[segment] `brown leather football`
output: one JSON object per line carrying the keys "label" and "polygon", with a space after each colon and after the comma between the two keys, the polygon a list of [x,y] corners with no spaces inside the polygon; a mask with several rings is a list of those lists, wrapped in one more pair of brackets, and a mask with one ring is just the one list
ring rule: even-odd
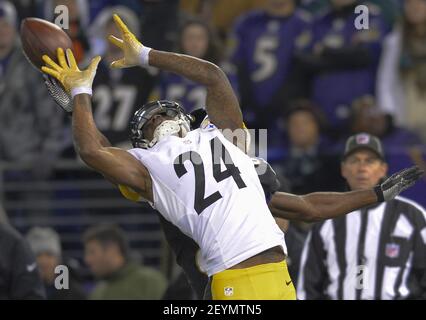
{"label": "brown leather football", "polygon": [[20,32],[23,51],[28,59],[36,68],[40,70],[41,66],[45,65],[42,59],[42,55],[46,54],[57,63],[57,48],[61,47],[62,49],[72,48],[72,42],[68,35],[58,26],[45,20],[37,18],[27,18],[22,21]]}

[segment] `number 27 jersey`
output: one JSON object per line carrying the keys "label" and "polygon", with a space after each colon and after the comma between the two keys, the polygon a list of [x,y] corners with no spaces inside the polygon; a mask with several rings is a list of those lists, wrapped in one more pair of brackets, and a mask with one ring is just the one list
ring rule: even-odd
{"label": "number 27 jersey", "polygon": [[229,268],[261,252],[275,246],[281,246],[286,254],[284,235],[277,225],[269,210],[258,176],[251,159],[239,149],[227,140],[217,128],[211,124],[205,129],[201,128],[190,132],[183,138],[172,136],[165,138],[148,150],[138,148],[129,150],[148,170],[152,179],[153,199],[152,206],[160,212],[163,216],[196,242],[201,250],[200,268],[210,276]]}

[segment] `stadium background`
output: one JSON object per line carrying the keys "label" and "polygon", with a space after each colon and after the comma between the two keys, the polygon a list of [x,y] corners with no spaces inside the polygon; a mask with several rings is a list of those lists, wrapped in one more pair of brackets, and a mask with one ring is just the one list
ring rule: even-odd
{"label": "stadium background", "polygon": [[[391,173],[415,163],[423,167],[426,153],[426,117],[415,123],[401,123],[398,118],[410,106],[398,105],[399,111],[382,104],[389,89],[381,85],[389,66],[383,62],[386,36],[401,24],[403,0],[383,0],[369,1],[371,30],[346,29],[350,37],[371,37],[367,52],[371,59],[355,64],[341,62],[340,66],[326,66],[313,71],[305,66],[313,63],[309,59],[319,51],[314,41],[316,25],[331,7],[328,0],[296,1],[298,19],[277,18],[264,30],[259,14],[251,10],[263,10],[268,0],[250,0],[216,1],[190,0],[144,1],[133,0],[57,1],[13,1],[17,14],[16,29],[23,18],[32,16],[55,21],[54,7],[63,3],[70,9],[70,29],[66,30],[72,39],[79,62],[83,65],[98,53],[107,61],[117,53],[106,44],[105,35],[113,30],[110,21],[111,12],[118,12],[145,45],[158,49],[197,52],[197,44],[183,46],[181,31],[188,21],[207,24],[211,33],[208,51],[200,56],[222,65],[240,99],[243,112],[249,128],[268,128],[268,159],[279,174],[283,190],[300,194],[322,190],[345,191],[345,185],[339,175],[339,160],[345,138],[354,132],[365,131],[378,135],[384,143]],[[142,263],[160,269],[171,283],[178,272],[163,237],[156,214],[148,205],[134,204],[123,199],[117,190],[99,175],[90,171],[77,159],[72,147],[70,119],[54,105],[42,85],[42,78],[25,59],[18,60],[14,66],[16,73],[6,72],[9,61],[7,56],[0,60],[0,200],[11,224],[24,235],[34,226],[51,227],[59,233],[64,257],[81,275],[88,293],[94,282],[83,261],[82,233],[90,226],[106,222],[121,225],[131,244],[133,257]],[[188,111],[202,106],[205,93],[201,87],[175,76],[142,69],[111,73],[105,63],[100,65],[94,85],[94,107],[97,125],[116,146],[128,146],[127,126],[130,115],[145,102],[159,97],[179,100]],[[403,195],[426,206],[425,183],[424,179]],[[315,136],[312,152],[299,159],[291,152],[292,147],[309,142],[309,135]],[[420,70],[424,76],[426,50],[418,51],[423,54],[408,62],[405,70]],[[340,28],[335,26],[334,34],[327,39],[339,49]],[[290,25],[291,33],[274,32],[281,23]],[[324,80],[326,73],[341,73],[339,78]],[[362,84],[341,88],[340,80],[346,84],[362,82]],[[14,91],[23,99],[6,98]],[[307,69],[311,71],[305,79],[298,78]],[[293,115],[301,110],[306,112],[296,119]],[[419,102],[426,106],[426,96],[422,95]],[[332,101],[337,92],[341,101]],[[18,30],[15,36],[19,50]],[[426,40],[425,34],[418,42]],[[115,110],[123,110],[118,116]],[[8,87],[12,83],[22,84]]]}

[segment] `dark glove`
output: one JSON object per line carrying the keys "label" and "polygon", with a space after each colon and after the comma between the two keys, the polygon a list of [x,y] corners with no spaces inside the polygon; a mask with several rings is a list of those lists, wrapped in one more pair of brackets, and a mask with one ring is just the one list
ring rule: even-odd
{"label": "dark glove", "polygon": [[199,108],[194,110],[190,113],[190,114],[192,118],[191,127],[193,129],[198,129],[200,126],[203,120],[206,118],[207,114],[206,110],[203,108]]}
{"label": "dark glove", "polygon": [[265,194],[266,198],[269,198],[269,196],[277,191],[280,187],[280,183],[275,172],[268,162],[261,158],[252,158],[253,163],[258,174],[258,176]]}
{"label": "dark glove", "polygon": [[389,201],[394,198],[399,194],[415,184],[415,182],[423,176],[424,172],[423,170],[416,166],[406,169],[400,171],[394,174],[379,185],[374,188],[379,202]]}
{"label": "dark glove", "polygon": [[50,76],[44,75],[45,82],[44,80],[44,82],[48,91],[50,95],[59,106],[68,113],[71,114],[73,109],[73,105],[71,95],[68,94],[62,87],[54,78]]}

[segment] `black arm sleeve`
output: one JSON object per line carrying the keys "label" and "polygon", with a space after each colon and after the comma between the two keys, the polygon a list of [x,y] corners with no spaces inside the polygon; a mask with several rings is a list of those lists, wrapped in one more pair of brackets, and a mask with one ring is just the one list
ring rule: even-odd
{"label": "black arm sleeve", "polygon": [[325,263],[326,256],[326,252],[324,249],[324,244],[319,232],[319,227],[317,224],[311,231],[306,242],[302,255],[302,259],[300,267],[300,271],[301,275],[298,282],[298,292],[305,300],[329,299],[325,292],[325,288],[328,280],[328,274]]}
{"label": "black arm sleeve", "polygon": [[[204,294],[205,289],[208,282],[208,276],[199,270],[196,260],[196,255],[199,248],[195,241],[184,234],[175,226],[159,214],[160,222],[166,239],[169,246],[175,255],[177,264],[183,269],[189,284],[196,294],[198,299],[202,299]],[[181,284],[185,284],[185,282],[181,282]]]}
{"label": "black arm sleeve", "polygon": [[45,299],[45,292],[38,270],[35,266],[36,262],[35,258],[29,246],[23,238],[18,238],[12,251],[11,262],[12,269],[11,272],[11,284],[9,297],[12,299]]}

